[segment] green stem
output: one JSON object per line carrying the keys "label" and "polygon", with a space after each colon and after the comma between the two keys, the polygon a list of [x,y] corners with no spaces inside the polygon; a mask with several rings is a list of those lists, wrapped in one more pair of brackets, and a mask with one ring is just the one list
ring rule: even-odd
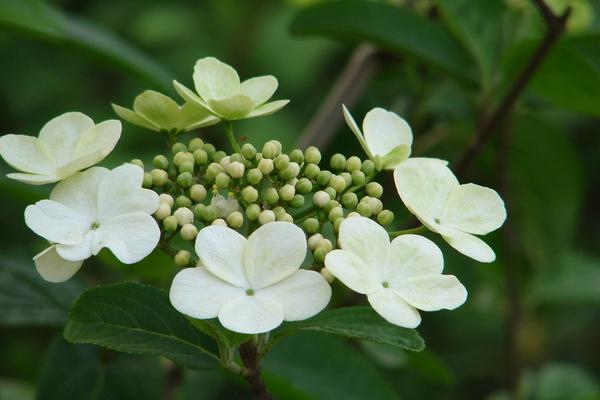
{"label": "green stem", "polygon": [[401,235],[408,234],[412,234],[425,232],[427,229],[424,225],[418,226],[420,227],[410,229],[402,230],[395,231],[389,232],[389,236],[393,238]]}
{"label": "green stem", "polygon": [[226,121],[225,124],[225,131],[226,137],[234,152],[241,154],[241,150],[239,145],[234,135],[233,128],[233,122],[231,121]]}
{"label": "green stem", "polygon": [[316,206],[313,205],[308,208],[292,216],[294,220],[294,222],[298,222],[299,220],[303,218],[311,215],[315,212],[317,211]]}

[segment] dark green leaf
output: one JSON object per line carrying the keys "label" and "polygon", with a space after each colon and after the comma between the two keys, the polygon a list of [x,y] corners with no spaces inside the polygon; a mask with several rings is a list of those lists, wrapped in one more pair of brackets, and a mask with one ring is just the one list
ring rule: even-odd
{"label": "dark green leaf", "polygon": [[172,307],[166,293],[162,290],[137,283],[121,283],[92,289],[83,293],[73,306],[64,334],[66,339],[75,343],[89,343],[128,353],[161,355],[190,368],[200,369],[214,366],[218,359],[214,350],[214,342],[205,336]]}
{"label": "dark green leaf", "polygon": [[281,336],[301,330],[306,330],[322,332],[353,338],[383,343],[410,350],[419,351],[424,348],[424,341],[414,329],[409,329],[396,326],[386,321],[369,307],[347,307],[326,311],[310,319],[286,324],[276,332],[275,336]]}
{"label": "dark green leaf", "polygon": [[472,82],[474,78],[471,68],[472,60],[462,47],[439,25],[420,16],[405,8],[401,8],[382,2],[358,1],[335,1],[320,3],[299,12],[291,25],[292,33],[327,36],[355,42],[369,41],[384,49],[412,57],[441,69],[465,81]]}
{"label": "dark green leaf", "polygon": [[156,400],[160,400],[163,396],[165,380],[165,374],[160,360],[155,357],[133,356],[125,356],[121,355],[110,361],[108,365],[105,369],[104,378],[104,383],[98,400],[128,400],[133,399]]}
{"label": "dark green leaf", "polygon": [[537,372],[525,374],[524,378],[519,389],[520,398],[526,399],[547,400],[591,400],[600,398],[600,386],[594,377],[592,373],[578,366],[565,363],[551,363],[546,365]]}

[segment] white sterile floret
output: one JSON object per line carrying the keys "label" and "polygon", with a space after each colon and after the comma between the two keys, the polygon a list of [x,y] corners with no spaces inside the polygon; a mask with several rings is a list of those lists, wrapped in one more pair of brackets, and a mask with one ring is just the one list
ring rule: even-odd
{"label": "white sterile floret", "polygon": [[269,115],[284,107],[290,100],[282,100],[266,102],[272,97],[278,86],[278,80],[272,76],[264,76],[252,78],[241,82],[235,69],[213,57],[208,57],[197,60],[194,68],[193,79],[196,93],[174,80],[174,87],[181,97],[187,101],[198,105],[208,110],[217,117],[230,121]]}
{"label": "white sterile floret", "polygon": [[81,266],[83,261],[93,255],[97,255],[102,248],[109,248],[120,261],[127,264],[138,262],[152,252],[160,239],[160,230],[152,215],[157,209],[159,205],[158,195],[153,191],[142,188],[143,174],[142,168],[131,164],[125,164],[110,171],[106,168],[95,167],[79,173],[56,185],[51,194],[49,200],[43,200],[27,207],[25,211],[25,222],[34,232],[52,243],[50,247],[34,257],[37,270],[45,280],[53,282],[62,282],[74,275]]}
{"label": "white sterile floret", "polygon": [[8,177],[22,182],[37,185],[56,182],[65,179],[79,171],[96,164],[105,158],[114,148],[120,137],[121,131],[121,123],[117,120],[109,120],[96,124],[91,118],[79,112],[68,112],[51,120],[43,126],[38,137],[23,135],[8,134],[0,137],[0,156],[10,165],[23,173],[9,173]]}
{"label": "white sterile floret", "polygon": [[360,129],[347,108],[343,105],[343,113],[347,124],[353,132],[367,155],[380,169],[392,169],[410,156],[413,139],[412,131],[407,122],[396,114],[381,108],[374,108],[367,113],[363,121],[363,130]]}
{"label": "white sterile floret", "polygon": [[170,291],[171,304],[180,312],[194,318],[203,319],[218,318],[222,325],[229,330],[241,333],[254,334],[271,331],[285,321],[304,320],[316,314],[326,307],[331,297],[331,288],[318,272],[300,269],[306,254],[306,241],[303,231],[293,224],[285,222],[273,222],[257,229],[247,239],[230,228],[212,226],[202,229],[196,239],[195,248],[203,267],[184,269],[175,276]]}
{"label": "white sterile floret", "polygon": [[397,190],[406,207],[429,229],[442,235],[443,239],[462,254],[481,262],[491,262],[495,260],[495,253],[485,242],[474,235],[484,235],[497,229],[503,224],[506,218],[506,210],[503,201],[497,193],[492,189],[474,184],[459,184],[458,180],[447,166],[447,162],[439,159],[421,158],[412,158],[399,165],[394,172],[394,178]]}
{"label": "white sterile floret", "polygon": [[443,257],[439,248],[431,241],[421,236],[408,234],[397,237],[390,243],[388,233],[374,221],[363,217],[356,217],[342,221],[340,226],[339,239],[341,250],[334,250],[327,254],[325,264],[328,271],[352,290],[367,296],[369,302],[376,312],[392,324],[410,328],[418,326],[421,320],[418,310],[427,311],[435,311],[443,309],[455,309],[465,302],[467,295],[466,290],[456,277],[451,275],[442,275],[443,265]]}

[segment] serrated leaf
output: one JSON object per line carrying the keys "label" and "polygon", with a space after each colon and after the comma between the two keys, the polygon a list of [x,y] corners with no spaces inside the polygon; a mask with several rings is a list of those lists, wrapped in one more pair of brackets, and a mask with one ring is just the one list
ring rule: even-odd
{"label": "serrated leaf", "polygon": [[69,320],[64,332],[64,337],[71,342],[94,344],[127,353],[160,355],[171,359],[177,363],[193,369],[211,368],[217,364],[218,358],[216,354],[214,342],[205,336],[171,306],[166,291],[149,286],[130,282],[98,287],[84,292],[72,308]]}

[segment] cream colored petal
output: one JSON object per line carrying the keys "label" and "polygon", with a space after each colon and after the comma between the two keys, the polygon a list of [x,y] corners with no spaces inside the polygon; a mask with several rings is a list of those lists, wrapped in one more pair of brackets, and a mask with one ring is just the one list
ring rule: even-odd
{"label": "cream colored petal", "polygon": [[443,256],[441,251],[437,245],[423,236],[409,234],[396,237],[391,243],[391,250],[388,265],[386,269],[386,280],[392,289],[400,285],[406,279],[422,275],[441,274],[443,267]]}
{"label": "cream colored petal", "polygon": [[150,121],[139,115],[132,110],[115,104],[111,104],[112,107],[116,114],[122,119],[134,125],[140,126],[154,131],[160,131],[160,127],[157,126]]}
{"label": "cream colored petal", "polygon": [[325,265],[329,271],[333,275],[348,287],[354,291],[363,294],[367,294],[375,292],[381,288],[384,282],[383,278],[376,269],[368,265],[351,252],[344,250],[333,250],[326,255],[325,261]]}
{"label": "cream colored petal", "polygon": [[171,98],[161,93],[147,89],[135,98],[133,108],[135,112],[151,122],[155,125],[166,130],[170,130],[178,126],[180,109],[179,105]]}
{"label": "cream colored petal", "polygon": [[206,101],[213,99],[217,100],[231,97],[240,93],[240,79],[235,69],[213,57],[207,57],[198,60],[194,67],[193,77],[195,88],[198,94]]}
{"label": "cream colored petal", "polygon": [[396,293],[392,290],[383,288],[367,296],[369,302],[375,311],[386,320],[392,324],[407,328],[415,328],[421,323],[421,318],[418,311],[413,307],[407,303]]}
{"label": "cream colored petal", "polygon": [[362,217],[346,218],[340,226],[338,238],[342,249],[355,255],[371,268],[378,272],[382,276],[384,269],[387,264],[390,250],[390,245],[389,236],[386,230],[374,221],[368,218]]}
{"label": "cream colored petal", "polygon": [[70,261],[81,261],[86,259],[92,256],[93,254],[92,248],[95,231],[91,230],[85,234],[82,240],[76,244],[68,245],[70,244],[56,244],[56,250],[59,256],[64,259]]}
{"label": "cream colored petal", "polygon": [[0,137],[0,155],[9,165],[18,170],[23,172],[53,176],[56,167],[53,159],[47,147],[37,138],[32,136],[8,134]]}
{"label": "cream colored petal", "polygon": [[122,126],[120,120],[104,120],[82,134],[76,145],[74,156],[76,158],[82,157],[88,155],[93,154],[99,151],[100,155],[96,159],[94,163],[87,166],[90,166],[103,160],[106,156],[112,152],[121,136]]}
{"label": "cream colored petal", "polygon": [[343,113],[346,123],[355,135],[361,146],[369,158],[372,159],[374,155],[369,148],[362,132],[358,126],[354,119],[345,105],[342,105]]}
{"label": "cream colored petal", "polygon": [[175,80],[174,79],[173,84],[176,91],[186,102],[190,102],[205,108],[208,109],[208,105],[207,105],[206,101],[199,96],[190,89]]}
{"label": "cream colored petal", "polygon": [[279,326],[283,321],[283,309],[278,303],[264,298],[260,298],[247,295],[225,303],[221,308],[218,315],[219,320],[224,327],[235,332],[247,334],[255,334],[267,332],[272,330]]}
{"label": "cream colored petal", "polygon": [[287,222],[273,222],[262,226],[256,230],[250,235],[244,248],[244,264],[247,278],[251,286],[255,290],[269,286],[288,277],[299,269],[305,259],[307,248],[306,238],[303,231],[294,224]]}
{"label": "cream colored petal", "polygon": [[180,108],[179,117],[177,125],[180,130],[190,130],[213,125],[221,121],[219,118],[213,115],[206,109],[194,103],[187,102]]}
{"label": "cream colored petal", "polygon": [[80,138],[85,132],[94,127],[94,123],[92,119],[83,113],[77,112],[67,112],[47,122],[41,130],[38,138],[45,144],[56,163],[57,166],[62,166],[69,162],[74,158],[76,158],[75,149]]}
{"label": "cream colored petal", "polygon": [[76,173],[97,163],[97,160],[102,159],[102,153],[101,149],[96,151],[82,156],[74,159],[68,162],[56,170],[55,175],[61,180],[67,179]]}
{"label": "cream colored petal", "polygon": [[279,110],[288,104],[290,100],[278,100],[263,104],[259,106],[254,109],[249,113],[240,119],[245,119],[270,115]]}
{"label": "cream colored petal", "polygon": [[363,121],[363,129],[365,140],[373,155],[384,156],[392,151],[396,147],[401,145],[412,146],[413,137],[411,128],[405,120],[394,113],[380,108],[375,108],[367,113]]}
{"label": "cream colored petal", "polygon": [[225,120],[233,120],[240,119],[247,115],[254,107],[252,100],[246,96],[242,95],[236,95],[224,99],[216,100],[211,99],[207,101],[211,110]]}
{"label": "cream colored petal", "polygon": [[277,89],[278,85],[278,80],[273,76],[269,75],[265,76],[255,77],[242,82],[240,86],[240,94],[247,96],[253,101],[255,107],[259,106],[267,102],[273,95]]}
{"label": "cream colored petal", "polygon": [[94,167],[85,171],[80,172],[57,184],[52,191],[49,199],[58,202],[86,217],[90,224],[97,221],[97,194],[99,185],[103,178],[109,173],[108,169],[101,167]]}
{"label": "cream colored petal", "polygon": [[33,258],[37,271],[44,280],[55,283],[63,282],[69,279],[81,268],[83,261],[68,261],[60,257],[56,251],[55,246],[51,246],[38,254]]}
{"label": "cream colored petal", "polygon": [[402,298],[406,302],[417,309],[425,311],[435,311],[443,309],[451,310],[457,308],[465,302],[467,297],[467,293],[466,289],[454,275],[448,275],[435,274],[433,275],[425,275],[409,278],[402,282],[402,284],[393,288]]}
{"label": "cream colored petal", "polygon": [[32,185],[40,185],[57,182],[59,179],[57,176],[53,175],[29,174],[27,173],[11,173],[6,175],[8,178]]}
{"label": "cream colored petal", "polygon": [[90,228],[85,217],[57,202],[50,200],[41,200],[34,205],[30,205],[25,210],[25,222],[28,227],[38,235],[51,242],[67,244],[76,244],[81,241]]}
{"label": "cream colored petal", "polygon": [[491,247],[482,240],[476,236],[456,230],[457,231],[452,232],[451,236],[443,235],[443,239],[459,252],[471,258],[481,262],[488,263],[495,261],[495,254]]}
{"label": "cream colored petal", "polygon": [[381,159],[382,165],[382,169],[392,170],[402,162],[409,158],[411,152],[411,148],[407,145],[398,145],[383,157]]}

